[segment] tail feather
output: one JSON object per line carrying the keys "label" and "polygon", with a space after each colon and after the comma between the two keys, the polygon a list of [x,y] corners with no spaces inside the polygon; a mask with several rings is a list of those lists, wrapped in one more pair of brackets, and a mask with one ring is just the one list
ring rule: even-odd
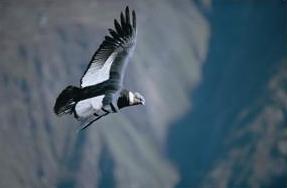
{"label": "tail feather", "polygon": [[73,86],[69,86],[63,90],[58,97],[55,104],[54,109],[55,114],[59,116],[66,114],[71,114],[73,111],[74,107],[76,104],[79,97],[80,89],[80,88]]}

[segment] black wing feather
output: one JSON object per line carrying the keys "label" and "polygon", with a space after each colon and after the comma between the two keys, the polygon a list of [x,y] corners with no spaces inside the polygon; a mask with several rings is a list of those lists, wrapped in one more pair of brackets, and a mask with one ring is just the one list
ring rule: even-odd
{"label": "black wing feather", "polygon": [[[121,22],[121,26],[123,29],[126,25],[125,19],[123,14],[121,11],[120,18]],[[126,34],[126,33],[125,32],[125,34]]]}
{"label": "black wing feather", "polygon": [[125,10],[126,20],[126,25],[130,25],[130,18],[129,9],[127,6]]}
{"label": "black wing feather", "polygon": [[112,37],[117,40],[122,41],[118,35],[113,29],[109,29],[109,32]]}
{"label": "black wing feather", "polygon": [[123,31],[122,33],[121,27],[117,20],[115,18],[114,23],[114,25],[116,30],[119,35],[119,36],[123,36]]}

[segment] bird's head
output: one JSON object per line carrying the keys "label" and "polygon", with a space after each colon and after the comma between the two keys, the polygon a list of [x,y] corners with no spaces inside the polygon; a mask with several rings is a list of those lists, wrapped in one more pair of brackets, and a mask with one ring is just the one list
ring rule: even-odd
{"label": "bird's head", "polygon": [[123,108],[128,106],[143,105],[145,104],[145,100],[144,98],[141,94],[137,92],[133,92],[126,90],[122,90],[122,92],[121,92],[119,97],[118,100],[117,104],[119,108]]}
{"label": "bird's head", "polygon": [[129,91],[128,96],[129,105],[131,106],[138,105],[145,105],[145,100],[143,96],[139,93],[138,92],[132,93],[134,92]]}

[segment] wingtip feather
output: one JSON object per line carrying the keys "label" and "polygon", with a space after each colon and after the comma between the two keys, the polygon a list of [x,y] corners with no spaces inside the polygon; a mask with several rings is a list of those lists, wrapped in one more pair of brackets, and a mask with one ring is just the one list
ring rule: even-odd
{"label": "wingtip feather", "polygon": [[125,21],[126,21],[124,17],[123,11],[122,13],[121,11],[120,17],[121,23],[121,27],[125,27],[126,23]]}
{"label": "wingtip feather", "polygon": [[122,33],[121,27],[119,23],[115,18],[114,21],[114,25],[117,32],[117,33],[121,35]]}

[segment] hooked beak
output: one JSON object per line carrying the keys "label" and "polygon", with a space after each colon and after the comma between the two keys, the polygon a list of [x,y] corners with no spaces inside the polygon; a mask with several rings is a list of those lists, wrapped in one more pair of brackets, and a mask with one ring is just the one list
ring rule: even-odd
{"label": "hooked beak", "polygon": [[145,105],[145,100],[143,96],[137,92],[135,94],[135,105],[138,104]]}
{"label": "hooked beak", "polygon": [[145,105],[145,99],[143,98],[140,99],[140,104]]}

